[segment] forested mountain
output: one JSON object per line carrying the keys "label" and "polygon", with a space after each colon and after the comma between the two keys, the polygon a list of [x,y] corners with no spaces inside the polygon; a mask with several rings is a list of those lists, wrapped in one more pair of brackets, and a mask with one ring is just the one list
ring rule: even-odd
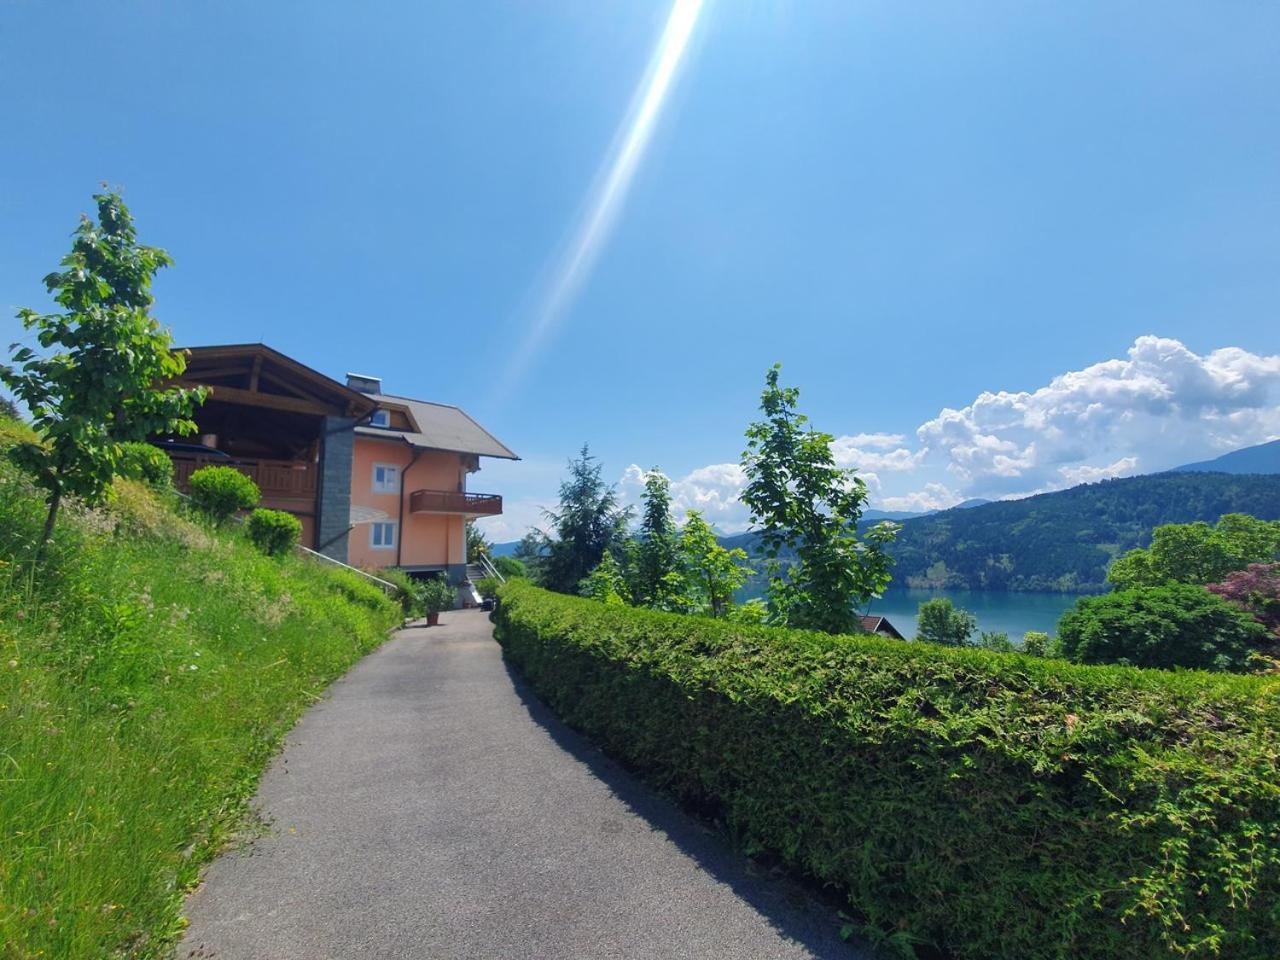
{"label": "forested mountain", "polygon": [[1189,464],[1176,468],[1174,472],[1215,472],[1235,474],[1280,474],[1280,440],[1274,440],[1269,442],[1233,451],[1210,460]]}
{"label": "forested mountain", "polygon": [[[955,508],[901,522],[901,532],[891,551],[895,559],[894,585],[1001,590],[1099,591],[1105,588],[1105,570],[1113,557],[1133,547],[1148,545],[1153,528],[1165,523],[1214,522],[1224,513],[1242,512],[1265,519],[1280,519],[1280,476],[1197,473],[1166,473],[1097,482],[1017,500],[997,501],[969,508]],[[725,546],[740,546],[752,553],[756,537],[749,533],[723,538]]]}

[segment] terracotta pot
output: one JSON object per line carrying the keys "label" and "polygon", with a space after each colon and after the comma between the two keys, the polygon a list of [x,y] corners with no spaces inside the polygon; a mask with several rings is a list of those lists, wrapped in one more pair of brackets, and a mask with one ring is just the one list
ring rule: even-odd
{"label": "terracotta pot", "polygon": [[427,622],[428,626],[434,626],[438,625],[439,619],[439,612],[429,612],[427,615]]}

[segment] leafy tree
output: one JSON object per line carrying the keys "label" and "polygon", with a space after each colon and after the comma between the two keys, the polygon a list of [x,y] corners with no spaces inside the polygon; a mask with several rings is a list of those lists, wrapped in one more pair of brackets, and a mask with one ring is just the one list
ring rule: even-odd
{"label": "leafy tree", "polygon": [[611,553],[606,550],[600,562],[579,584],[579,592],[582,596],[612,605],[622,605],[628,602],[626,581],[622,568]]}
{"label": "leafy tree", "polygon": [[1242,569],[1250,563],[1265,563],[1275,560],[1280,549],[1280,522],[1261,520],[1245,514],[1224,514],[1213,527],[1203,522],[1161,525],[1154,530],[1150,547],[1134,549],[1116,559],[1108,572],[1108,581],[1118,590],[1175,583],[1204,584],[1221,581],[1230,572]]}
{"label": "leafy tree", "polygon": [[635,604],[660,609],[673,609],[683,589],[678,568],[677,529],[670,510],[670,481],[655,467],[646,474],[640,535],[634,549],[632,598]]}
{"label": "leafy tree", "polygon": [[479,563],[481,557],[489,557],[491,553],[491,546],[484,534],[474,522],[467,522],[466,527],[466,547],[468,563]]}
{"label": "leafy tree", "polygon": [[529,574],[526,563],[514,556],[500,556],[494,558],[493,563],[498,572],[505,578],[527,578]]}
{"label": "leafy tree", "polygon": [[1059,621],[1058,634],[1066,658],[1083,663],[1115,663],[1143,667],[1173,668],[1180,667],[1214,670],[1244,670],[1249,667],[1252,651],[1266,639],[1266,630],[1247,614],[1198,585],[1170,584],[1161,586],[1133,588],[1099,596],[1081,598]]}
{"label": "leafy tree", "polygon": [[[880,524],[870,529],[860,542],[856,528],[867,499],[866,485],[853,471],[836,466],[832,449],[833,436],[807,428],[808,418],[796,411],[799,389],[779,386],[780,364],[769,370],[760,405],[765,419],[752,423],[746,431],[747,447],[741,462],[748,482],[740,498],[749,507],[752,523],[758,526],[760,542],[769,564],[769,601],[773,620],[837,634],[858,631],[857,609],[888,586],[890,559],[885,549],[897,533],[895,524]],[[785,553],[794,559],[784,578],[780,557]]]}
{"label": "leafy tree", "polygon": [[63,496],[76,495],[92,502],[101,498],[122,455],[121,443],[158,434],[184,434],[196,431],[191,412],[204,399],[204,391],[160,386],[185,371],[185,356],[172,350],[172,337],[148,312],[154,300],[151,289],[153,275],[172,261],[163,250],[138,244],[131,214],[117,193],[97,194],[98,223],[85,215],[75,233],[71,251],[61,261],[62,270],[45,276],[45,285],[64,312],[45,314],[24,307],[18,315],[26,330],[33,330],[45,356],[17,343],[10,349],[15,367],[0,364],[0,379],[26,406],[42,441],[16,444],[10,454],[46,493],[48,510],[37,558],[51,535]]}
{"label": "leafy tree", "polygon": [[606,552],[623,541],[630,512],[619,507],[615,489],[601,479],[602,466],[584,443],[578,458],[569,462],[570,477],[560,485],[559,509],[544,511],[554,530],[554,536],[547,540],[545,557],[540,564],[540,582],[547,588],[564,593],[576,592],[580,583],[602,560]]}
{"label": "leafy tree", "polygon": [[1222,582],[1208,585],[1208,590],[1250,614],[1271,633],[1276,640],[1280,641],[1280,563],[1255,563],[1242,570],[1230,573]]}
{"label": "leafy tree", "polygon": [[920,604],[917,617],[917,639],[949,646],[958,646],[965,645],[977,626],[976,617],[968,611],[955,607],[949,598],[934,598]]}
{"label": "leafy tree", "polygon": [[[713,531],[698,511],[690,511],[681,532],[678,547],[682,563],[685,588],[684,599],[687,608],[719,617],[729,614],[733,608],[732,596],[745,583],[752,571],[745,564],[748,555],[741,549],[727,549],[720,544]],[[755,619],[754,615],[743,614],[743,620]]]}
{"label": "leafy tree", "polygon": [[1021,652],[1033,656],[1045,658],[1057,656],[1057,648],[1055,643],[1048,633],[1037,631],[1028,631],[1024,635]]}

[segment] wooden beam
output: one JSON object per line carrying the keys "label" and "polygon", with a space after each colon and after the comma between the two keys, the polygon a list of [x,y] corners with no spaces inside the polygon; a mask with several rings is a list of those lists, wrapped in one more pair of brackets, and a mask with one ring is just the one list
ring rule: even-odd
{"label": "wooden beam", "polygon": [[259,387],[259,378],[262,366],[262,355],[259,354],[254,357],[250,373],[249,384],[248,389],[253,392],[257,392]]}
{"label": "wooden beam", "polygon": [[[210,399],[236,404],[324,416],[333,414],[333,408],[302,399],[252,391],[219,385],[204,385],[211,391]],[[183,380],[183,386],[199,386],[200,384]]]}
{"label": "wooden beam", "polygon": [[188,367],[184,372],[183,376],[187,379],[216,378],[230,376],[244,376],[248,371],[245,365],[241,364],[236,366],[227,366],[213,367],[204,369]]}

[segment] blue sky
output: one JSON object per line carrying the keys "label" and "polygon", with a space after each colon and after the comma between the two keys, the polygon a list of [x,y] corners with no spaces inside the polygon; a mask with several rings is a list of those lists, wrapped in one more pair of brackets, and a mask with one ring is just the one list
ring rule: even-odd
{"label": "blue sky", "polygon": [[634,118],[672,7],[654,2],[284,3],[0,2],[0,224],[0,326],[7,342],[20,334],[13,309],[47,304],[39,279],[54,266],[99,180],[122,186],[146,241],[166,247],[178,263],[158,280],[157,314],[184,344],[262,340],[336,377],[351,369],[383,376],[388,390],[463,405],[526,460],[486,467],[471,485],[507,495],[508,515],[489,527],[496,539],[514,538],[553,496],[565,459],[587,440],[630,496],[638,466],[659,465],[675,479],[680,506],[701,506],[727,530],[743,524],[734,468],[767,366],[779,359],[816,425],[840,437],[841,457],[864,472],[881,505],[936,507],[969,495],[1008,496],[1114,474],[1148,471],[1280,434],[1280,6],[1264,3],[889,3],[684,0],[697,18],[630,179],[571,292],[547,315],[565,260]]}

